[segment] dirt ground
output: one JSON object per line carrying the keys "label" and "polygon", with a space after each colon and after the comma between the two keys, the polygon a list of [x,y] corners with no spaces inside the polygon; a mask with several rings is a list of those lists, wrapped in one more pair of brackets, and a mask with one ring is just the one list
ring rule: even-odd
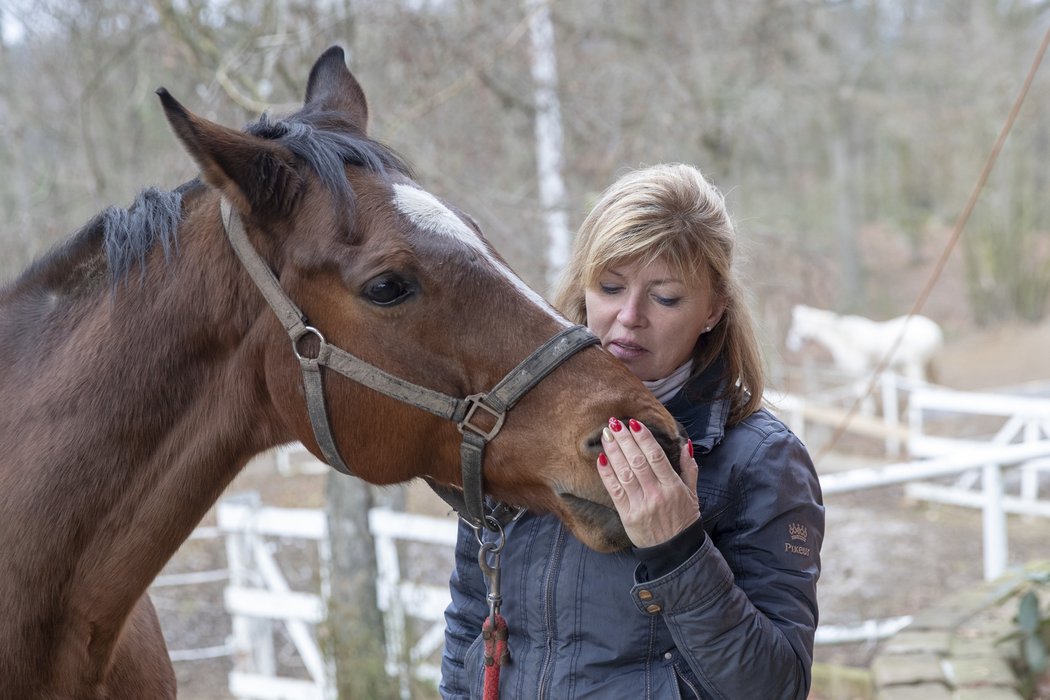
{"label": "dirt ground", "polygon": [[[914,614],[947,594],[982,580],[982,536],[980,511],[910,501],[900,486],[827,497],[827,532],[822,554],[823,572],[819,593],[822,625],[849,625],[875,618],[880,619]],[[1039,384],[1038,380],[1050,380],[1050,326],[1012,326],[956,338],[945,348],[938,360],[938,382],[958,388],[979,389],[1025,386],[1044,390],[1050,383]],[[172,650],[222,646],[231,628],[222,607],[222,581],[185,587],[154,589],[153,596]],[[271,465],[254,462],[235,482],[231,490],[260,490],[264,503],[294,507],[319,507],[323,504],[324,475],[278,476]],[[176,662],[182,700],[228,700],[227,675],[232,663],[227,655],[213,659]],[[1050,557],[1050,520],[1013,518],[1009,522],[1009,564]],[[225,568],[225,554],[216,540],[191,540],[179,552],[163,573],[211,570]],[[840,449],[823,457],[817,468],[826,471],[884,463],[872,445],[846,439]],[[816,659],[820,662],[866,667],[877,647],[873,642],[817,647]],[[442,506],[414,489],[410,501],[415,509],[434,514],[444,513]],[[280,662],[294,668],[297,664],[291,643],[278,636],[277,645]],[[445,566],[452,552],[435,550],[425,554],[432,569]],[[826,435],[810,432],[807,436],[812,451]],[[1040,495],[1050,494],[1050,477],[1044,476]],[[287,542],[282,547],[305,547],[302,543]],[[298,560],[309,561],[312,555],[304,551]],[[299,573],[309,582],[310,571]]]}

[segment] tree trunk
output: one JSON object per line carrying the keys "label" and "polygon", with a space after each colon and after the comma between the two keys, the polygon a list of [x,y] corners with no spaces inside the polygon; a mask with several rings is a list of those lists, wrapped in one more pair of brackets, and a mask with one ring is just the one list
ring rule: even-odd
{"label": "tree trunk", "polygon": [[340,700],[376,700],[399,698],[398,680],[387,675],[385,667],[385,637],[383,617],[377,606],[377,573],[374,541],[368,526],[368,511],[377,504],[375,489],[363,481],[333,471],[328,478],[326,507],[330,547],[330,565],[327,626],[328,650],[333,661],[336,686]]}
{"label": "tree trunk", "polygon": [[529,15],[529,31],[531,47],[530,61],[535,109],[536,159],[540,200],[547,232],[546,276],[548,284],[554,284],[568,261],[570,244],[565,187],[563,177],[563,136],[557,87],[558,82],[555,44],[548,0],[524,0],[525,8]]}
{"label": "tree trunk", "polygon": [[852,150],[852,103],[847,99],[838,99],[836,103],[835,131],[831,136],[831,169],[835,201],[835,223],[841,283],[841,294],[839,310],[854,313],[858,310],[863,299],[863,275],[858,244],[859,224],[856,212],[856,197],[854,157]]}

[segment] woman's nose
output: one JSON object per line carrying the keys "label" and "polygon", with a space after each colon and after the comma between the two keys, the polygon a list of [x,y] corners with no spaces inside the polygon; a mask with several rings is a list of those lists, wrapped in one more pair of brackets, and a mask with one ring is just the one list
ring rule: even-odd
{"label": "woman's nose", "polygon": [[645,320],[638,300],[632,299],[626,299],[620,308],[617,315],[617,319],[621,325],[632,327],[640,325]]}

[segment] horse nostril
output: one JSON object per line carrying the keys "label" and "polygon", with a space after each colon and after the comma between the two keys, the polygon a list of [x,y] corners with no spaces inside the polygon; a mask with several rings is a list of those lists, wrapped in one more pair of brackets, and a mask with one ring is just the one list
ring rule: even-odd
{"label": "horse nostril", "polygon": [[668,452],[668,459],[676,473],[681,474],[680,453],[676,450]]}
{"label": "horse nostril", "polygon": [[[684,429],[679,424],[676,435],[669,434],[662,429],[653,429],[653,435],[667,456],[670,463],[676,472],[680,473],[680,452],[682,447],[687,439]],[[598,429],[582,441],[582,452],[596,459],[598,454],[604,450],[602,439],[602,429]]]}
{"label": "horse nostril", "polygon": [[598,453],[602,451],[602,431],[599,429],[586,439],[583,444],[583,451],[588,454],[592,455],[596,457]]}
{"label": "horse nostril", "polygon": [[678,435],[670,435],[661,430],[654,431],[654,436],[667,456],[668,460],[676,472],[680,474],[680,454],[681,448],[684,443],[684,433],[679,425],[678,431]]}

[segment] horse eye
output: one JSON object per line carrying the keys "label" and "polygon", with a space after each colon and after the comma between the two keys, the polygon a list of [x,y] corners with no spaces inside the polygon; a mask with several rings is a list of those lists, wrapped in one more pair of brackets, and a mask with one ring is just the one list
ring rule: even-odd
{"label": "horse eye", "polygon": [[389,306],[404,302],[412,293],[412,289],[405,281],[393,276],[383,276],[373,280],[366,285],[363,296],[371,302],[380,306]]}

